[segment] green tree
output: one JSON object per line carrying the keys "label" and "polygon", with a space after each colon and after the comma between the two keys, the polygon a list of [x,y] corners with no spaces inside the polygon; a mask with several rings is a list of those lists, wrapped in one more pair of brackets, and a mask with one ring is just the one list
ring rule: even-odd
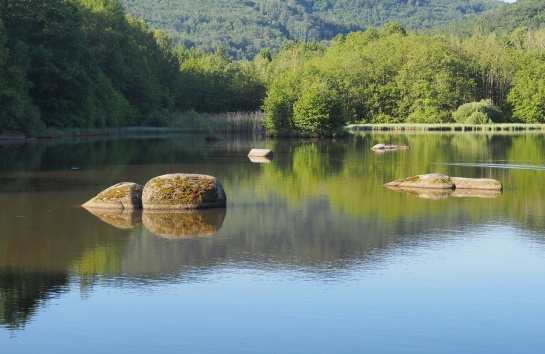
{"label": "green tree", "polygon": [[523,66],[515,75],[513,83],[513,87],[510,91],[507,97],[508,104],[512,109],[513,120],[528,123],[545,123],[545,56],[541,53],[539,54],[532,54],[527,57]]}
{"label": "green tree", "polygon": [[342,101],[339,94],[334,90],[328,87],[326,82],[313,79],[312,83],[305,85],[301,94],[293,106],[293,125],[304,133],[319,136],[329,135],[333,132],[337,131],[345,123],[344,118]]}
{"label": "green tree", "polygon": [[489,124],[502,121],[502,111],[498,107],[494,106],[491,100],[487,99],[484,99],[479,102],[472,102],[461,105],[452,115],[455,122],[465,124]]}

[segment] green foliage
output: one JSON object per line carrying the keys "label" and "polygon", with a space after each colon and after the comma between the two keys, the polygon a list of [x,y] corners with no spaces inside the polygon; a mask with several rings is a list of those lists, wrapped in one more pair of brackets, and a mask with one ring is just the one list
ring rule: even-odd
{"label": "green foliage", "polygon": [[265,91],[265,84],[254,63],[244,60],[234,62],[223,50],[219,49],[213,54],[208,54],[202,51],[180,47],[176,47],[175,52],[180,62],[181,79],[180,88],[181,93],[184,98],[181,109],[193,109],[199,112],[210,112],[251,111],[256,110],[261,106]]}
{"label": "green foliage", "polygon": [[529,55],[526,59],[522,69],[517,72],[514,79],[513,86],[507,97],[508,104],[512,108],[513,120],[528,123],[545,123],[545,57],[542,53],[538,55]]}
{"label": "green foliage", "polygon": [[317,122],[332,120],[338,122],[398,123],[402,122],[421,123],[442,123],[451,121],[450,115],[460,104],[477,98],[477,84],[474,77],[473,64],[458,44],[446,38],[413,34],[404,34],[401,27],[391,23],[391,30],[382,35],[373,29],[336,37],[331,46],[326,48],[311,48],[296,44],[284,47],[268,66],[269,82],[267,94],[263,108],[266,115],[266,128],[275,131],[293,128],[322,135],[334,126],[318,126]]}
{"label": "green foliage", "polygon": [[340,96],[336,91],[329,88],[325,82],[316,82],[304,87],[303,92],[293,106],[293,126],[305,133],[320,136],[324,136],[338,130],[344,123],[343,105]]}
{"label": "green foliage", "polygon": [[495,106],[490,99],[485,99],[478,102],[472,102],[461,105],[452,115],[455,122],[465,124],[491,124],[497,122],[501,122],[503,113],[499,108]]}
{"label": "green foliage", "polygon": [[434,30],[434,32],[445,33],[452,33],[464,37],[470,37],[473,33],[473,29],[477,27],[481,29],[484,33],[495,33],[499,35],[509,34],[518,28],[531,28],[535,30],[545,27],[545,3],[541,0],[518,0],[512,3],[506,4],[500,7],[495,11],[482,12],[479,16],[472,16],[465,20],[451,23]]}
{"label": "green foliage", "polygon": [[260,0],[246,1],[224,0],[211,1],[205,0],[119,0],[130,14],[144,20],[154,28],[161,29],[173,38],[175,45],[202,48],[210,53],[218,47],[223,47],[234,59],[253,58],[263,48],[279,49],[286,40],[305,41],[316,41],[325,44],[340,33],[345,35],[352,31],[363,31],[371,27],[389,29],[388,23],[396,22],[401,29],[416,30],[442,25],[467,18],[472,15],[501,7],[502,2],[495,0],[436,0],[432,1],[404,0],[346,0],[342,1],[322,0]]}

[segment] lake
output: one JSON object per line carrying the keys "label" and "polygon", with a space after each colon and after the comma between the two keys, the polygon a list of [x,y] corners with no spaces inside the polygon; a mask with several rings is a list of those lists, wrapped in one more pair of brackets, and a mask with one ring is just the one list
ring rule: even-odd
{"label": "lake", "polygon": [[[545,135],[538,133],[363,132],[338,140],[267,140],[261,137],[233,135],[221,141],[205,142],[202,136],[129,136],[121,138],[63,139],[12,145],[0,145],[0,344],[4,353],[408,353],[542,353],[545,349],[545,192]],[[148,213],[91,213],[80,205],[116,182],[128,181],[143,184],[155,176],[175,172],[208,174],[219,178],[227,194],[226,208],[158,216]],[[437,194],[412,195],[384,188],[383,183],[432,171],[460,177],[493,178],[503,182],[503,193]],[[275,157],[268,163],[254,163],[246,156],[253,147],[273,149]],[[380,142],[411,146],[409,150],[376,153],[369,148]]]}

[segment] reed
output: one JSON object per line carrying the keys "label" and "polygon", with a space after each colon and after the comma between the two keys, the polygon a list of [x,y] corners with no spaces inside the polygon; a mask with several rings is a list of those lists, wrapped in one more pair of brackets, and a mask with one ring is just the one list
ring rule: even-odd
{"label": "reed", "polygon": [[249,132],[254,133],[263,133],[262,125],[263,117],[263,112],[233,112],[213,114],[207,113],[198,113],[194,111],[172,113],[170,125],[169,126],[178,130],[186,132],[214,134],[221,133]]}

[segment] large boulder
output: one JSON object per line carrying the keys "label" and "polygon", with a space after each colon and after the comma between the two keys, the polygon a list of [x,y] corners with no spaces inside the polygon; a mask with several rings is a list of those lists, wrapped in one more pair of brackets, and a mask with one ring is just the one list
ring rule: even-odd
{"label": "large boulder", "polygon": [[177,173],[175,174],[168,174],[156,177],[148,181],[144,187],[142,195],[142,205],[145,210],[177,210],[207,208],[226,207],[226,196],[222,186],[219,180],[212,176],[197,174],[187,174]]}
{"label": "large boulder", "polygon": [[442,174],[436,173],[429,174],[419,175],[403,179],[396,180],[385,184],[384,186],[388,187],[409,188],[418,188],[441,189],[454,189],[455,186],[450,177]]}
{"label": "large boulder", "polygon": [[131,182],[121,182],[110,187],[99,193],[99,194],[82,205],[84,208],[93,209],[127,210],[142,209],[142,203],[141,199],[144,186]]}

